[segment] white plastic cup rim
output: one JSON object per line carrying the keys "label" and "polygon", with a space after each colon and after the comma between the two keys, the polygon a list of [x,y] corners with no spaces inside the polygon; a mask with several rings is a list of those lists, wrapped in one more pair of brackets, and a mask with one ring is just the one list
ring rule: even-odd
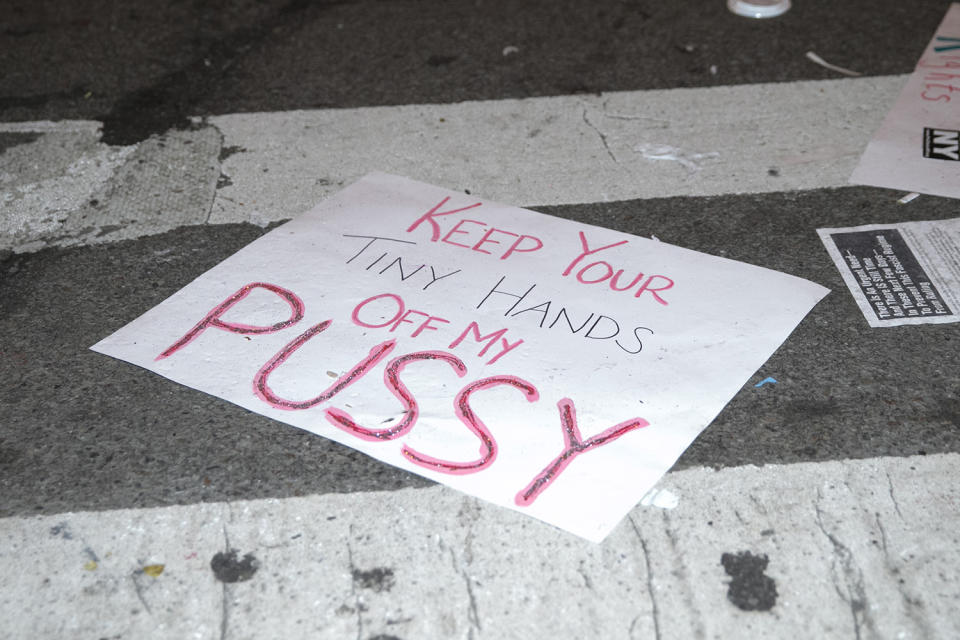
{"label": "white plastic cup rim", "polygon": [[738,15],[754,18],[769,18],[779,16],[783,14],[791,8],[791,0],[728,0],[728,6],[729,10]]}

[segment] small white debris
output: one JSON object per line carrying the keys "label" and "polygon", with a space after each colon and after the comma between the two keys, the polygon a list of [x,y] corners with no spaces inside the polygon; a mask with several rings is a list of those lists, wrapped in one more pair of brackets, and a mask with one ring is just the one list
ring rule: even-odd
{"label": "small white debris", "polygon": [[676,161],[687,169],[689,173],[697,172],[700,168],[700,163],[704,160],[716,158],[720,155],[718,152],[712,152],[702,153],[692,152],[668,145],[643,143],[634,147],[634,151],[640,153],[645,159],[656,160],[669,160]]}
{"label": "small white debris", "polygon": [[896,201],[900,204],[906,204],[910,202],[920,196],[920,194],[916,192],[912,192],[905,195],[901,198]]}
{"label": "small white debris", "polygon": [[679,504],[679,496],[666,489],[655,489],[648,492],[640,501],[640,505],[645,506],[651,506],[663,509],[675,509]]}
{"label": "small white debris", "polygon": [[858,77],[862,75],[861,73],[831,64],[827,62],[815,53],[811,51],[809,51],[804,55],[813,62],[826,68],[850,77]]}
{"label": "small white debris", "polygon": [[516,46],[510,45],[503,48],[502,54],[504,57],[508,57],[510,55],[519,53],[520,49]]}

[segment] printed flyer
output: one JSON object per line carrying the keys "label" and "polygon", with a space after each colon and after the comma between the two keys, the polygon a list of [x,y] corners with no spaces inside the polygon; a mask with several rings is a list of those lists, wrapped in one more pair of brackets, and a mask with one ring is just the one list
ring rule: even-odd
{"label": "printed flyer", "polygon": [[824,287],[790,275],[624,233],[570,221],[378,172],[363,178],[310,211],[261,237],[91,348],[137,365],[177,382],[359,450],[375,458],[510,509],[518,510],[593,541],[601,541],[650,489],[827,292]]}
{"label": "printed flyer", "polygon": [[818,234],[871,327],[957,322],[960,318],[960,218],[940,221],[907,222],[894,225],[866,225],[852,228],[818,229]]}

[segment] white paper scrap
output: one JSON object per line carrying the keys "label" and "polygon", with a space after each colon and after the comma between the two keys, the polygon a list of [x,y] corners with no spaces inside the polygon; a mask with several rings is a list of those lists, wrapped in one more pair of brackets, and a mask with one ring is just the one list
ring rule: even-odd
{"label": "white paper scrap", "polygon": [[658,480],[828,290],[798,277],[614,231],[569,221],[380,173],[369,175],[299,217],[267,233],[92,348],[275,419],[337,441],[386,462],[511,509],[524,512],[593,541],[601,541]]}
{"label": "white paper scrap", "polygon": [[952,3],[944,19],[890,112],[870,142],[850,179],[852,183],[883,187],[956,198],[960,197],[960,3]]}
{"label": "white paper scrap", "polygon": [[818,229],[818,233],[870,326],[874,327],[957,322],[960,318],[960,217],[950,220],[907,222],[891,225],[868,225],[845,228]]}

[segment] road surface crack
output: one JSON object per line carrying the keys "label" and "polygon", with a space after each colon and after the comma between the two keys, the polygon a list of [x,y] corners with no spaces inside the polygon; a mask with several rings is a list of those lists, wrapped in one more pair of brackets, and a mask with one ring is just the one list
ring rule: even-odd
{"label": "road surface crack", "polygon": [[142,586],[140,583],[140,578],[143,574],[142,570],[136,570],[131,575],[131,579],[133,583],[136,595],[148,614],[152,615],[152,610],[144,596]]}
{"label": "road surface crack", "polygon": [[[230,596],[228,583],[221,582],[222,587],[221,608],[220,640],[226,640],[229,626],[229,600]],[[231,548],[226,525],[224,522],[223,527],[223,534],[225,542],[225,553],[230,553]]]}
{"label": "road surface crack", "polygon": [[[654,584],[652,566],[648,546],[638,526],[632,516],[627,516],[640,543],[644,556],[646,571],[646,577],[647,589],[651,604],[651,611],[654,628],[654,634],[655,640],[661,640],[661,632],[659,618],[659,609],[654,589]],[[636,622],[636,618],[631,626],[631,633],[633,626]]]}
{"label": "road surface crack", "polygon": [[888,492],[896,512],[901,519],[905,519],[900,509],[898,501],[895,494],[892,479],[888,471],[885,472],[888,483]]}
{"label": "road surface crack", "polygon": [[473,591],[472,582],[465,569],[461,568],[454,551],[451,547],[450,549],[451,563],[453,570],[460,575],[464,582],[469,602],[467,616],[470,624],[470,628],[468,632],[468,638],[472,640],[476,637],[476,633],[482,630],[476,597]]}
{"label": "road surface crack", "polygon": [[[354,600],[354,606],[357,617],[357,640],[361,640],[363,633],[362,603],[360,599],[360,595],[358,591],[356,581],[353,577],[356,575],[358,570],[355,564],[353,557],[352,547],[348,540],[347,545],[349,567],[351,578],[351,590]],[[352,525],[350,533],[352,537]]]}
{"label": "road surface crack", "polygon": [[[849,606],[854,627],[855,637],[859,640],[863,637],[862,629],[865,625],[875,635],[874,623],[869,613],[868,600],[866,594],[862,570],[857,565],[852,551],[833,534],[828,531],[823,521],[823,511],[820,506],[822,495],[819,489],[817,500],[814,504],[818,528],[829,541],[833,548],[833,559],[831,567],[835,589],[842,600],[846,602]],[[838,564],[843,576],[842,585],[837,568]]]}

